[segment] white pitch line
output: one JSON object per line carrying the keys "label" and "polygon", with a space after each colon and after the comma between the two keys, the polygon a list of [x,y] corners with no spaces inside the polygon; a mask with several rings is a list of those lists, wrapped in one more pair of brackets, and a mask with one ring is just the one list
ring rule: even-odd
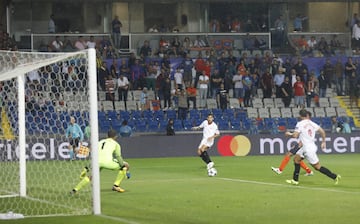
{"label": "white pitch line", "polygon": [[343,193],[354,194],[360,194],[360,192],[355,192],[340,190],[325,188],[321,188],[302,186],[296,186],[288,184],[282,184],[265,182],[255,181],[238,179],[226,178],[217,177],[213,179],[215,179],[226,180],[224,181],[238,182],[254,184],[263,185],[273,186],[288,187],[292,187],[309,190],[313,190],[329,192]]}
{"label": "white pitch line", "polygon": [[140,223],[132,221],[118,217],[111,216],[100,214],[102,215],[97,215],[100,217],[107,219],[116,220],[114,221],[119,221],[123,222],[127,224],[140,224]]}

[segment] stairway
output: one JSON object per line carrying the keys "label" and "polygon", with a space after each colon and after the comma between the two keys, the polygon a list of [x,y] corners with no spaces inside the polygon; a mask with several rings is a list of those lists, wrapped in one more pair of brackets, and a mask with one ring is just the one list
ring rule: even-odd
{"label": "stairway", "polygon": [[338,96],[337,99],[338,97],[341,107],[342,107],[346,109],[346,112],[348,116],[353,117],[355,125],[358,128],[360,128],[360,102],[359,100],[356,106],[354,104],[352,108],[350,106],[350,101],[349,96]]}

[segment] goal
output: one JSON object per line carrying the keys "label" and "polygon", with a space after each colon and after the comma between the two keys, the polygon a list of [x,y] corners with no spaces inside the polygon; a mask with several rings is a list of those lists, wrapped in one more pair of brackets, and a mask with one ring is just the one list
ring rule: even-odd
{"label": "goal", "polygon": [[[4,51],[0,51],[0,118],[1,122],[0,129],[0,213],[14,212],[22,214],[26,217],[37,216],[101,214],[100,204],[99,171],[97,162],[97,152],[96,148],[98,139],[96,61],[95,49],[69,53],[39,53]],[[76,121],[83,129],[89,124],[91,132],[91,138],[85,139],[83,143],[93,149],[89,155],[82,155],[78,154],[75,160],[70,160],[70,154],[68,148],[68,141],[64,135],[71,116],[75,117]],[[79,174],[85,165],[92,165],[92,185],[84,189],[80,194],[71,196],[69,193],[79,180]]]}

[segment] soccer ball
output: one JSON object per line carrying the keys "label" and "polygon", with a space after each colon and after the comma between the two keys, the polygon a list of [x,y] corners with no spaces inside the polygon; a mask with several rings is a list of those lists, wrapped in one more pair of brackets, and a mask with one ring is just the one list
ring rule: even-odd
{"label": "soccer ball", "polygon": [[209,177],[213,177],[217,175],[217,170],[215,168],[212,168],[208,169],[208,175]]}

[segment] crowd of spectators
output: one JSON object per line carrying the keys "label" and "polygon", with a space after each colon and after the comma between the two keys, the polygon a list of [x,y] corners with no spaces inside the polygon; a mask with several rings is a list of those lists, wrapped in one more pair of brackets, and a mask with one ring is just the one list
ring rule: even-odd
{"label": "crowd of spectators", "polygon": [[0,24],[0,50],[6,50],[15,51],[19,48],[17,48],[17,44],[13,37],[10,37],[9,33],[8,33],[1,28],[2,27]]}

